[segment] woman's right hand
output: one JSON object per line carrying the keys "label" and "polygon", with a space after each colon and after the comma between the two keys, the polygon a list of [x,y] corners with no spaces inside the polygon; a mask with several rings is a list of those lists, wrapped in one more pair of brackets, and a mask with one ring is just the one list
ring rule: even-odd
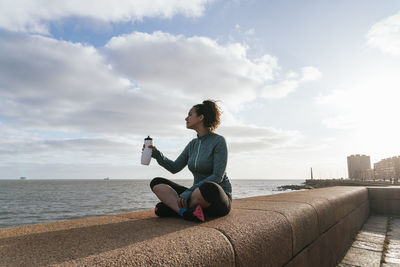
{"label": "woman's right hand", "polygon": [[[152,145],[149,146],[149,148],[153,149],[151,150],[156,150],[156,147]],[[142,151],[144,150],[145,146],[145,144],[143,144]]]}
{"label": "woman's right hand", "polygon": [[179,197],[178,200],[178,204],[179,208],[188,208],[187,202],[188,201],[184,199]]}

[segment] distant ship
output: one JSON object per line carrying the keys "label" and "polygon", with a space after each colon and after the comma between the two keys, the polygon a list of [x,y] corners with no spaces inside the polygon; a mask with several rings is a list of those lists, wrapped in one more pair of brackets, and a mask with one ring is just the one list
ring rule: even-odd
{"label": "distant ship", "polygon": [[111,180],[109,179],[111,178],[108,177],[104,178],[104,180]]}
{"label": "distant ship", "polygon": [[22,180],[26,180],[28,178],[24,177],[21,177],[18,179]]}

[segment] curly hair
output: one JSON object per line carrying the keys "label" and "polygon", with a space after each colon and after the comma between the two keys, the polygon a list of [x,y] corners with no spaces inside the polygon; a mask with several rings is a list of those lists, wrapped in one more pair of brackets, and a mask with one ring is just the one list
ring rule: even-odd
{"label": "curly hair", "polygon": [[212,131],[213,131],[217,128],[220,123],[220,119],[221,111],[219,107],[216,102],[217,101],[211,100],[205,100],[200,104],[196,104],[198,105],[193,106],[198,116],[203,115],[204,117],[204,126]]}

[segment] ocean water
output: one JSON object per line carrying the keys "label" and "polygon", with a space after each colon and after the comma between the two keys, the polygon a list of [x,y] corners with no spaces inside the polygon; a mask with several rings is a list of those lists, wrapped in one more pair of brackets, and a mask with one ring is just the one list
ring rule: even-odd
{"label": "ocean water", "polygon": [[[149,180],[114,180],[0,180],[0,228],[14,227],[18,226],[56,221],[99,216],[152,209],[158,200],[149,188]],[[301,184],[305,180],[231,180],[233,191],[233,198],[239,198],[280,193],[277,189],[278,185]],[[190,187],[193,180],[174,180],[178,183]]]}

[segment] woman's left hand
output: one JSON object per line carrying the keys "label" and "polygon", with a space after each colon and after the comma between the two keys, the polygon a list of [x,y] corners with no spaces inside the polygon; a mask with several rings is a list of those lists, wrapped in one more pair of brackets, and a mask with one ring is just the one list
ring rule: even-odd
{"label": "woman's left hand", "polygon": [[178,204],[179,208],[187,208],[187,200],[183,199],[184,198],[179,198],[178,200]]}

